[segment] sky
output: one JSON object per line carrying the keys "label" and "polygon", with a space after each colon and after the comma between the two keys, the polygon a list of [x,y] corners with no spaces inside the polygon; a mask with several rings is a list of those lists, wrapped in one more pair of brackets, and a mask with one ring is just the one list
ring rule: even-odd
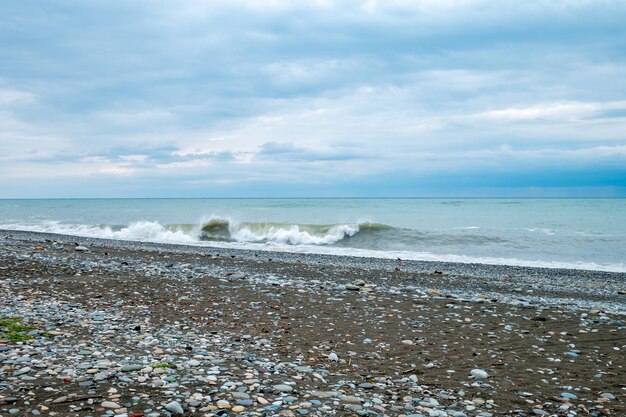
{"label": "sky", "polygon": [[626,2],[619,0],[436,0],[302,1],[264,0],[98,1],[22,0],[0,2],[0,198],[103,197],[369,197],[444,196],[500,197],[626,197]]}

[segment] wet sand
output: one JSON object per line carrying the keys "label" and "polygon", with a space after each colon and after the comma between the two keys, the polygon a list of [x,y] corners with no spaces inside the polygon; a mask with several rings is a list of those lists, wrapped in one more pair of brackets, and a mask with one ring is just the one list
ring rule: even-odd
{"label": "wet sand", "polygon": [[[626,274],[620,273],[371,259],[100,240],[33,233],[0,231],[0,320],[4,321],[0,344],[0,415],[117,416],[303,415],[508,416],[541,415],[626,415],[626,302]],[[76,251],[76,244],[83,245],[88,251]]]}

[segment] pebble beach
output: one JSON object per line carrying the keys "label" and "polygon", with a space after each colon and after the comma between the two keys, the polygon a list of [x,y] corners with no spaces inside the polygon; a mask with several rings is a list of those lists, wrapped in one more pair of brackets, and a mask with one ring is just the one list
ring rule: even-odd
{"label": "pebble beach", "polygon": [[188,416],[392,416],[417,417],[568,416],[626,416],[626,273],[396,260],[160,244],[76,237],[32,232],[0,231],[0,416],[106,416],[129,417]]}

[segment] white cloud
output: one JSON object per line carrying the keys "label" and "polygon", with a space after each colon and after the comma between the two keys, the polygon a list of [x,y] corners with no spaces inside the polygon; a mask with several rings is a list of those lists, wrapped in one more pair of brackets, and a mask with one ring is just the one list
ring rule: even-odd
{"label": "white cloud", "polygon": [[535,120],[539,119],[548,120],[560,120],[565,121],[577,120],[592,117],[598,115],[604,111],[621,109],[626,110],[626,101],[613,101],[611,102],[572,102],[542,103],[527,107],[509,108],[488,111],[476,114],[475,116],[491,119],[510,120],[514,121]]}
{"label": "white cloud", "polygon": [[124,161],[133,162],[143,162],[147,160],[148,159],[148,155],[134,154],[136,155],[120,155],[119,158]]}
{"label": "white cloud", "polygon": [[4,88],[0,87],[0,106],[5,106],[13,104],[22,104],[34,102],[36,100],[36,96],[29,92],[16,89],[8,88]]}
{"label": "white cloud", "polygon": [[106,111],[95,114],[95,116],[103,118],[107,122],[123,125],[140,125],[144,126],[148,123],[161,123],[171,121],[175,116],[175,114],[169,111],[161,109],[151,109],[149,110],[121,111]]}
{"label": "white cloud", "polygon": [[278,84],[305,84],[316,83],[341,76],[345,76],[349,71],[353,71],[358,68],[359,63],[349,60],[332,59],[334,60],[320,60],[298,61],[288,60],[275,62],[265,65],[262,69],[269,77],[274,82]]}

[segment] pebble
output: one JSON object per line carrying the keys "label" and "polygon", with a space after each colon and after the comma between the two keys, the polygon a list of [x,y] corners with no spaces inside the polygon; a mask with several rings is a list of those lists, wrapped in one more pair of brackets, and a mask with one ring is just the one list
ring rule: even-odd
{"label": "pebble", "polygon": [[570,393],[565,392],[560,394],[561,397],[573,400],[576,400],[577,398],[577,396],[571,393]]}
{"label": "pebble", "polygon": [[29,367],[23,367],[14,373],[15,376],[18,376],[26,374],[30,372],[31,370],[31,368]]}
{"label": "pebble", "polygon": [[173,401],[165,405],[165,409],[169,411],[174,414],[184,414],[184,410],[180,404],[180,403],[176,401]]}
{"label": "pebble", "polygon": [[344,396],[341,400],[343,401],[341,402],[352,404],[360,404],[364,401],[360,398],[355,396]]}
{"label": "pebble", "polygon": [[481,369],[474,369],[470,371],[470,376],[474,379],[480,380],[481,379],[485,379],[489,377],[489,374],[485,371]]}
{"label": "pebble", "polygon": [[289,393],[293,391],[293,387],[289,385],[283,384],[273,385],[273,389],[278,392],[282,392]]}

